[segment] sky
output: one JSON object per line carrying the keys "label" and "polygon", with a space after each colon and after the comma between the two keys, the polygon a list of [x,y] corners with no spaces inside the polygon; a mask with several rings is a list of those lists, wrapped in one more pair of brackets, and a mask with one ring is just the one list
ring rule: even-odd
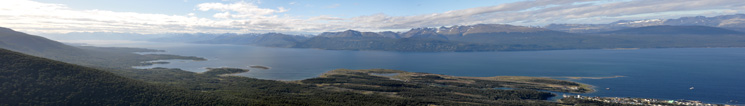
{"label": "sky", "polygon": [[5,27],[28,33],[104,32],[149,34],[172,33],[262,33],[273,32],[293,34],[314,34],[331,31],[355,30],[366,31],[404,31],[412,28],[483,24],[509,24],[525,26],[542,26],[555,23],[590,24],[608,23],[620,20],[665,19],[692,16],[713,16],[745,13],[745,2],[738,0],[0,0],[0,27]]}

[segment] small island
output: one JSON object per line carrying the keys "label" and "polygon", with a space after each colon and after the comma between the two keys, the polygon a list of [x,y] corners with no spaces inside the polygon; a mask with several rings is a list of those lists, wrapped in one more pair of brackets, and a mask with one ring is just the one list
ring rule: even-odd
{"label": "small island", "polygon": [[163,61],[149,61],[145,62],[141,62],[145,65],[149,65],[160,64],[168,64],[171,62]]}
{"label": "small island", "polygon": [[617,76],[602,77],[554,77],[557,78],[564,78],[574,80],[590,79],[603,79],[616,78],[625,77],[627,76],[615,75]]}
{"label": "small island", "polygon": [[267,66],[256,65],[252,65],[248,67],[253,68],[262,69],[266,70],[271,68]]}
{"label": "small island", "polygon": [[178,55],[164,54],[144,54],[143,56],[159,60],[168,60],[179,59],[184,60],[201,61],[206,61],[207,59],[201,57],[191,56],[182,56]]}
{"label": "small island", "polygon": [[207,68],[208,71],[204,72],[203,72],[200,74],[207,75],[216,76],[230,74],[234,74],[247,72],[250,70],[246,69],[232,68],[223,67],[221,68]]}

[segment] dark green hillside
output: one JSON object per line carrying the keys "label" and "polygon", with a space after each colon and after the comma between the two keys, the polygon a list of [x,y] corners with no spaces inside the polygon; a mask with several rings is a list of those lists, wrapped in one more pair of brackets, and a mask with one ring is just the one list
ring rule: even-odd
{"label": "dark green hillside", "polygon": [[183,90],[162,86],[158,86],[118,76],[107,72],[85,67],[70,64],[47,59],[35,57],[14,52],[8,50],[0,49],[0,84],[3,84],[0,88],[0,105],[207,105],[211,104],[238,105],[227,102],[223,102],[219,97]]}
{"label": "dark green hillside", "polygon": [[645,34],[668,35],[683,35],[687,34],[690,35],[727,35],[744,34],[741,32],[735,31],[722,28],[713,27],[705,26],[675,26],[663,25],[661,26],[653,26],[634,28],[625,29],[614,31],[604,32],[602,33],[609,34]]}
{"label": "dark green hillside", "polygon": [[155,50],[132,48],[104,47],[99,47],[81,46],[77,48],[80,48],[89,54],[82,56],[67,56],[61,55],[60,58],[49,58],[51,59],[58,60],[75,64],[86,66],[109,67],[126,68],[130,68],[131,66],[144,65],[149,65],[149,63],[141,63],[147,61],[157,60],[174,59],[179,59],[200,61],[207,60],[200,57],[188,56],[184,56],[165,54],[146,54],[142,55],[133,53],[131,52],[156,52],[160,50]]}
{"label": "dark green hillside", "polygon": [[66,45],[62,43],[37,36],[15,31],[11,29],[0,27],[0,48],[40,57],[87,66],[96,66],[113,67],[126,68],[137,65],[147,65],[140,62],[146,61],[166,59],[204,60],[203,58],[161,54],[154,54],[142,55],[131,53],[134,52],[155,52],[159,50],[154,50],[130,48],[97,47],[83,46],[85,47],[77,47]]}
{"label": "dark green hillside", "polygon": [[200,73],[206,75],[214,75],[212,76],[221,75],[232,74],[248,72],[250,70],[246,69],[232,68],[206,68],[209,70],[205,72]]}
{"label": "dark green hillside", "polygon": [[[57,42],[38,36],[31,35],[24,33],[15,31],[11,29],[7,28],[0,27],[0,48],[8,49],[15,51],[22,51],[23,53],[41,56],[58,57],[58,55],[77,56],[83,55],[87,54],[80,49]],[[57,53],[55,54],[48,54],[50,53]]]}

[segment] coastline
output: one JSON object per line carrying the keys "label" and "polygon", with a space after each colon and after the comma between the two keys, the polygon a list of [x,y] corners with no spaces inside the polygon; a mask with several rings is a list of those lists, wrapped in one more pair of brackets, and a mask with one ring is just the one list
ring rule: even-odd
{"label": "coastline", "polygon": [[[423,83],[448,86],[456,85],[461,86],[468,86],[482,88],[508,88],[525,89],[542,90],[558,92],[575,93],[591,93],[596,91],[592,85],[571,81],[554,79],[547,77],[510,76],[477,77],[459,76],[454,76],[438,74],[425,73],[409,72],[397,70],[383,69],[363,69],[359,70],[339,69],[329,71],[319,76],[319,78],[323,78],[338,75],[347,75],[362,74],[382,77],[412,83]],[[391,75],[392,73],[396,73],[395,75]]]}
{"label": "coastline", "polygon": [[575,80],[590,79],[604,79],[617,78],[626,77],[628,76],[614,75],[616,76],[600,77],[570,77],[572,76],[568,77],[549,77],[552,78],[565,78],[571,80]]}

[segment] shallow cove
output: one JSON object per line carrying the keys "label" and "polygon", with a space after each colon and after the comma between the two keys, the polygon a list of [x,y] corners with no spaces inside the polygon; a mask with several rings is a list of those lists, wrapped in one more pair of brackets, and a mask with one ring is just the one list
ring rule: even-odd
{"label": "shallow cove", "polygon": [[[125,44],[92,45],[101,46],[136,47],[166,50],[165,54],[173,54],[191,56],[205,57],[209,61],[190,61],[172,60],[170,64],[157,64],[149,67],[181,68],[188,71],[201,72],[205,71],[204,67],[233,67],[246,68],[251,65],[264,65],[272,69],[252,71],[236,75],[265,79],[284,80],[298,80],[315,77],[327,71],[340,68],[353,69],[366,69],[379,68],[460,76],[488,77],[493,76],[529,76],[552,77],[600,77],[623,76],[618,78],[572,80],[596,86],[597,92],[583,95],[590,96],[636,97],[647,98],[700,100],[709,103],[745,104],[745,96],[745,76],[745,48],[680,48],[658,49],[614,50],[561,50],[539,51],[497,52],[436,52],[432,53],[412,52],[358,51],[328,50],[288,48],[274,48],[253,46],[233,45],[190,44],[165,43],[140,42]],[[728,103],[728,101],[740,101],[737,103]],[[697,89],[690,90],[690,86]]]}

